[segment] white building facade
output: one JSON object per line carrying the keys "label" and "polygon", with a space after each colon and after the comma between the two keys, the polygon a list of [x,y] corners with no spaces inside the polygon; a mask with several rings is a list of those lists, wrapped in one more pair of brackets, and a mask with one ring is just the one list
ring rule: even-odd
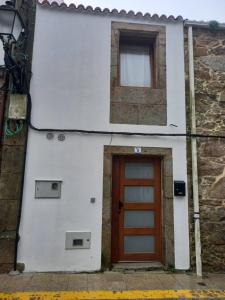
{"label": "white building facade", "polygon": [[[88,9],[44,4],[37,4],[31,87],[32,106],[31,121],[36,128],[50,130],[40,131],[29,129],[28,142],[18,261],[25,264],[25,271],[91,271],[100,270],[104,260],[109,264],[125,261],[155,261],[183,270],[189,269],[189,241],[188,200],[187,193],[176,194],[173,186],[176,180],[187,190],[186,138],[177,136],[160,136],[160,134],[185,134],[186,130],[183,25],[182,20],[137,15]],[[90,133],[61,132],[62,128],[88,131]]]}

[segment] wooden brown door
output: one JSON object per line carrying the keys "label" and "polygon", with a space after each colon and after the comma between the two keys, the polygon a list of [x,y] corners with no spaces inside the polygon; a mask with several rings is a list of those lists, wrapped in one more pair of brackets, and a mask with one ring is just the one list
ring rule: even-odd
{"label": "wooden brown door", "polygon": [[150,261],[154,260],[161,261],[162,257],[161,232],[161,162],[159,157],[133,156],[115,156],[113,159],[112,197],[112,262],[125,261]]}

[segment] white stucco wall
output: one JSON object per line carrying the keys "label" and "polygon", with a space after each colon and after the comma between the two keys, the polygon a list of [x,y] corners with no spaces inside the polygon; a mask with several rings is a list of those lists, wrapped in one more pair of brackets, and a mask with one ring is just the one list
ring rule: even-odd
{"label": "white stucco wall", "polygon": [[[173,170],[174,180],[183,180],[187,183],[186,156],[186,145],[185,138],[133,137],[110,136],[67,134],[64,142],[57,141],[57,133],[53,140],[46,140],[46,133],[40,133],[29,129],[29,133],[22,216],[20,231],[21,238],[19,244],[18,261],[25,263],[25,271],[88,271],[100,269],[101,261],[101,232],[102,210],[103,172],[103,149],[105,145],[156,147],[173,148]],[[33,105],[32,112],[32,122],[36,127],[61,128],[70,128],[94,130],[149,132],[182,133],[186,132],[185,121],[184,71],[183,34],[183,24],[166,24],[167,85],[168,124],[177,124],[177,128],[169,126],[118,125],[109,123],[110,105],[110,65],[111,43],[111,17],[94,16],[78,14],[68,10],[43,8],[38,6],[35,33],[31,89]],[[189,269],[188,199],[185,197],[180,199],[174,197],[175,252],[175,268],[180,269]],[[34,199],[34,193],[36,179],[62,180],[62,199]],[[65,231],[91,231],[91,248],[83,250],[65,250]],[[96,197],[96,204],[90,204],[90,197]],[[129,21],[120,18],[112,20]]]}

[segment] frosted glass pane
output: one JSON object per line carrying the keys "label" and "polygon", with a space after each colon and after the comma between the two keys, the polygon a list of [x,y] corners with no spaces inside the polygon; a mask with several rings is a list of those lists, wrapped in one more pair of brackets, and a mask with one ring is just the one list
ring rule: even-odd
{"label": "frosted glass pane", "polygon": [[125,202],[138,203],[150,203],[154,202],[154,187],[150,186],[125,186],[124,195]]}
{"label": "frosted glass pane", "polygon": [[126,163],[125,166],[125,177],[129,179],[149,179],[154,178],[154,173],[153,164],[149,163]]}
{"label": "frosted glass pane", "polygon": [[123,86],[151,87],[151,73],[150,58],[149,49],[146,47],[122,46],[120,49],[120,84]]}
{"label": "frosted glass pane", "polygon": [[124,236],[124,249],[125,253],[150,253],[148,252],[154,253],[155,251],[155,238],[154,236],[146,235],[130,235],[128,236]]}
{"label": "frosted glass pane", "polygon": [[154,212],[152,211],[148,211],[132,210],[129,211],[125,211],[124,218],[124,223],[125,227],[154,227]]}

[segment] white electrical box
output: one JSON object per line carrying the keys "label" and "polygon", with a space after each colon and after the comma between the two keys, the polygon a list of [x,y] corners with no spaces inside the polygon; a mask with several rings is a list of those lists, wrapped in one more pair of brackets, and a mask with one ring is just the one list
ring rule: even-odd
{"label": "white electrical box", "polygon": [[61,187],[62,181],[58,181],[42,180],[36,180],[35,183],[35,198],[61,198]]}
{"label": "white electrical box", "polygon": [[90,248],[91,240],[91,232],[66,232],[65,249],[69,250],[72,249],[88,249]]}
{"label": "white electrical box", "polygon": [[8,117],[9,119],[22,120],[26,119],[27,113],[27,96],[22,94],[10,94],[9,109],[8,113]]}

